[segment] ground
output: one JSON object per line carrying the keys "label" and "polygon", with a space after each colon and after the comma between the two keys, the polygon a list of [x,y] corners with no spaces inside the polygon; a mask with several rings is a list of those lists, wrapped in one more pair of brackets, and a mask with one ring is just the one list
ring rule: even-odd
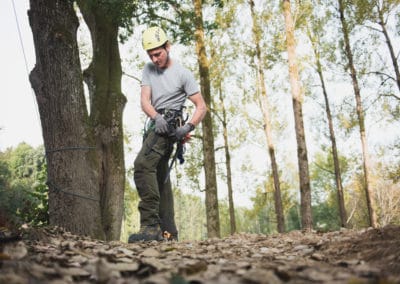
{"label": "ground", "polygon": [[351,283],[400,283],[400,226],[388,226],[383,228],[358,230],[343,229],[339,231],[325,233],[293,231],[288,233],[271,235],[237,234],[227,238],[198,241],[158,242],[129,244],[121,242],[107,242],[94,240],[85,237],[73,235],[58,228],[28,229],[18,238],[8,238],[4,232],[0,242],[0,283],[171,283],[175,284],[194,283]]}

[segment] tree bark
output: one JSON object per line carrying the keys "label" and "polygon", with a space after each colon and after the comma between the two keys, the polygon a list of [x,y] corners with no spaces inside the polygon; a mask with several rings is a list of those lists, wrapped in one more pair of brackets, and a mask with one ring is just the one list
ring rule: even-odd
{"label": "tree bark", "polygon": [[75,233],[89,235],[98,239],[119,240],[123,213],[123,198],[125,183],[125,173],[123,143],[122,113],[126,100],[121,91],[121,78],[122,74],[118,46],[118,25],[99,4],[90,4],[86,1],[79,1],[82,12],[91,32],[93,47],[93,61],[84,74],[90,92],[90,116],[86,107],[76,34],[79,23],[74,10],[72,1],[31,0],[30,21],[34,37],[37,63],[31,74],[31,82],[36,94],[40,113],[48,164],[49,206],[50,224],[64,227]]}
{"label": "tree bark", "polygon": [[228,131],[227,122],[227,116],[224,102],[224,98],[222,94],[221,86],[220,85],[219,95],[220,99],[220,103],[222,110],[222,125],[223,129],[224,147],[226,164],[227,176],[228,198],[229,207],[230,225],[230,231],[231,235],[236,234],[236,222],[234,205],[233,194],[232,178],[231,165],[231,159],[229,145]]}
{"label": "tree bark", "polygon": [[90,31],[92,40],[93,58],[91,64],[84,72],[84,79],[88,86],[91,102],[91,111],[89,120],[95,134],[99,160],[98,168],[102,219],[102,224],[107,240],[119,239],[120,235],[124,208],[123,204],[125,183],[125,173],[123,139],[123,128],[122,117],[126,99],[121,90],[122,69],[118,43],[118,27],[117,20],[111,17],[107,10],[101,4],[90,4],[91,2],[79,0],[78,2],[85,21]]}
{"label": "tree bark", "polygon": [[354,65],[353,56],[351,49],[349,37],[349,32],[344,12],[345,8],[343,0],[338,0],[339,6],[339,10],[340,18],[344,40],[345,54],[347,58],[354,91],[356,103],[356,110],[359,124],[363,158],[364,182],[364,188],[366,196],[369,218],[369,224],[373,227],[377,227],[377,219],[374,207],[374,199],[372,190],[369,178],[370,172],[370,162],[367,143],[365,127],[364,114],[362,103],[361,94],[358,82],[356,69]]}
{"label": "tree bark", "polygon": [[257,87],[261,92],[260,100],[264,121],[264,130],[268,147],[274,184],[274,199],[275,211],[277,222],[277,229],[279,233],[283,233],[285,229],[284,215],[282,203],[281,192],[279,177],[279,172],[275,154],[275,148],[272,135],[272,130],[270,119],[269,105],[267,93],[265,84],[264,71],[261,63],[262,61],[259,32],[260,28],[258,24],[256,19],[256,15],[254,9],[254,0],[249,0],[251,12],[253,23],[253,36],[255,43],[256,49],[257,65],[258,79]]}
{"label": "tree bark", "polygon": [[330,136],[332,152],[334,167],[335,180],[337,192],[338,203],[340,219],[341,227],[347,227],[347,214],[345,206],[341,173],[338,151],[337,149],[335,133],[333,125],[333,121],[327,91],[325,84],[325,80],[323,74],[322,66],[320,58],[320,55],[318,51],[317,44],[312,38],[310,31],[309,36],[313,49],[315,57],[315,61],[318,75],[320,80],[325,103],[325,109],[327,117]]}
{"label": "tree bark", "polygon": [[36,55],[36,64],[30,75],[30,80],[36,96],[40,115],[47,162],[49,195],[49,212],[50,224],[60,226],[74,233],[86,235],[102,239],[104,235],[102,228],[98,181],[99,173],[97,169],[98,160],[94,136],[88,123],[88,114],[86,109],[76,35],[78,20],[74,11],[72,1],[54,0],[30,0],[29,20],[32,29]]}
{"label": "tree bark", "polygon": [[294,25],[291,12],[290,0],[283,0],[283,12],[285,20],[286,38],[288,55],[289,73],[293,107],[294,115],[297,146],[298,166],[299,170],[300,192],[301,219],[302,229],[308,231],[312,230],[311,194],[307,152],[303,119],[302,106],[302,93],[299,80],[299,74],[296,59],[296,46],[294,34]]}
{"label": "tree bark", "polygon": [[386,27],[386,21],[385,23],[383,12],[377,0],[376,4],[378,12],[379,25],[381,26],[382,32],[384,35],[389,51],[391,57],[392,63],[396,77],[396,82],[399,90],[400,92],[400,73],[396,55],[390,38]]}
{"label": "tree bark", "polygon": [[[209,110],[202,122],[203,138],[203,143],[204,163],[206,188],[205,193],[205,200],[207,220],[207,227],[208,237],[220,237],[220,227],[216,172],[215,165],[214,142],[212,118]],[[204,32],[202,10],[202,0],[193,0],[195,15],[194,21],[195,25],[196,52],[198,61],[202,94],[207,105],[208,109],[210,109],[211,103],[211,97],[209,71],[209,64],[206,53],[204,38]]]}

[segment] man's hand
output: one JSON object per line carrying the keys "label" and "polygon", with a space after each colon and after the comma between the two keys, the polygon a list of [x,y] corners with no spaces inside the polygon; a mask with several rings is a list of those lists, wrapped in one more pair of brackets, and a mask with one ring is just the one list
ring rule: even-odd
{"label": "man's hand", "polygon": [[192,123],[188,123],[183,126],[176,129],[175,135],[178,140],[179,141],[183,139],[188,133],[194,129],[194,125]]}
{"label": "man's hand", "polygon": [[161,114],[157,113],[154,119],[155,121],[155,132],[158,134],[164,134],[168,133],[169,129],[169,127],[168,123]]}

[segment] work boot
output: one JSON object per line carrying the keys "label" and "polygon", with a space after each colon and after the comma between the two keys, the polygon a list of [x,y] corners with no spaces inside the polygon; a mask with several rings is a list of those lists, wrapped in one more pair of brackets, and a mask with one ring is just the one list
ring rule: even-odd
{"label": "work boot", "polygon": [[133,234],[129,236],[128,243],[138,242],[143,241],[151,241],[155,240],[156,241],[160,241],[164,240],[162,232],[159,225],[157,224],[158,225],[153,225],[141,227],[141,228],[138,233]]}

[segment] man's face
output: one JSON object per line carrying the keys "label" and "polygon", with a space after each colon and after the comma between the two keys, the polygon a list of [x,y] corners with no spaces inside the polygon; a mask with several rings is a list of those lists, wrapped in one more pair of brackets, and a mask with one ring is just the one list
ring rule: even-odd
{"label": "man's face", "polygon": [[147,52],[152,62],[159,68],[164,68],[168,67],[168,62],[169,48],[167,45],[165,48],[163,47],[156,48],[148,51]]}

